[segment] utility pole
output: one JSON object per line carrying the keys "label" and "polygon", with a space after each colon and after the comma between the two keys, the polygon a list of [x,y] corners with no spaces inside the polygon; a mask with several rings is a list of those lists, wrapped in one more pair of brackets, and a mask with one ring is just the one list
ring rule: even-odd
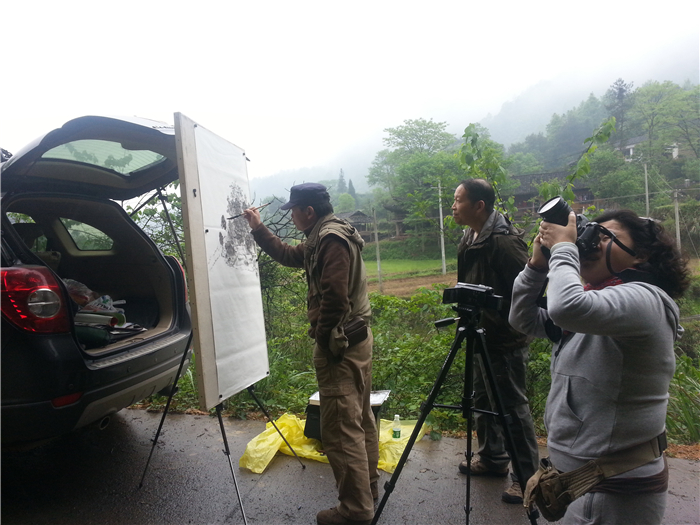
{"label": "utility pole", "polygon": [[647,165],[648,164],[644,163],[645,183],[646,208],[646,216],[649,217],[650,215],[649,199],[648,178],[647,169]]}
{"label": "utility pole", "polygon": [[378,285],[379,293],[383,293],[382,277],[381,272],[380,247],[379,249],[378,231],[376,213],[376,209],[372,208],[374,224],[375,241],[376,249],[377,270],[378,278]]}
{"label": "utility pole", "polygon": [[441,248],[442,270],[442,275],[446,275],[446,261],[445,256],[444,233],[444,225],[442,205],[441,194],[441,181],[438,181],[438,188],[439,208],[440,230],[440,244]]}
{"label": "utility pole", "polygon": [[677,245],[679,252],[681,249],[680,225],[679,218],[679,211],[678,194],[678,190],[674,190],[673,195],[674,201],[675,215],[676,233],[676,237]]}

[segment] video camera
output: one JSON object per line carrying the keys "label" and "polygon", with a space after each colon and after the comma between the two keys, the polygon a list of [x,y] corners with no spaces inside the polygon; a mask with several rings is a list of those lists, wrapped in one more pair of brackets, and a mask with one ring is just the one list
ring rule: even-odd
{"label": "video camera", "polygon": [[[576,218],[577,232],[576,246],[578,247],[580,255],[582,256],[595,250],[599,246],[601,229],[597,223],[591,222],[582,214],[577,214]],[[565,226],[568,224],[568,217],[572,209],[565,200],[560,195],[547,201],[539,208],[538,213],[544,221]],[[549,249],[543,246],[542,250],[547,259],[550,256]]]}
{"label": "video camera", "polygon": [[504,307],[503,297],[493,293],[493,288],[487,286],[470,284],[458,282],[454,288],[446,288],[443,292],[443,304],[457,303],[459,307],[472,307],[487,308],[499,311]]}

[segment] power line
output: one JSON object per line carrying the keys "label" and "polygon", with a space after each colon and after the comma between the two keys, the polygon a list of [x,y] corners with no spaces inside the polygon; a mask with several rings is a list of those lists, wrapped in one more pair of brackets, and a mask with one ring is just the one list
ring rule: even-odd
{"label": "power line", "polygon": [[[613,201],[630,198],[642,197],[646,195],[646,193],[639,194],[634,194],[605,198],[601,198],[587,199],[576,201],[584,204],[587,203],[592,203],[602,201]],[[700,191],[700,187],[696,188],[691,188],[677,189],[663,190],[655,192],[650,192],[649,195],[667,194],[677,190],[685,193],[689,192]]]}

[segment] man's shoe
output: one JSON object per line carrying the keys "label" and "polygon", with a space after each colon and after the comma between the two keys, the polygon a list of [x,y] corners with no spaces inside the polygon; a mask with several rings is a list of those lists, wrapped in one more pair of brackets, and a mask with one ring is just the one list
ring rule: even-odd
{"label": "man's shoe", "polygon": [[502,501],[506,503],[513,504],[523,504],[523,494],[520,485],[518,481],[513,481],[512,485],[508,489],[502,493]]}
{"label": "man's shoe", "polygon": [[338,511],[336,507],[330,509],[321,511],[317,515],[317,525],[371,525],[372,519],[364,520],[351,520],[342,516]]}
{"label": "man's shoe", "polygon": [[503,477],[507,476],[509,471],[507,466],[502,469],[493,469],[486,466],[485,464],[475,457],[469,464],[466,460],[459,463],[459,471],[464,474],[469,474],[476,476],[486,476]]}

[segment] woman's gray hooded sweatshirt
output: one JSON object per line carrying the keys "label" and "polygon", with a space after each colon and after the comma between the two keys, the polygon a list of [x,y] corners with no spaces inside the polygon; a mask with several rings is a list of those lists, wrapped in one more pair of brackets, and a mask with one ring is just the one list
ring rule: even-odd
{"label": "woman's gray hooded sweatshirt", "polygon": [[[562,340],[553,345],[551,363],[552,383],[545,410],[545,422],[548,432],[548,446],[553,464],[561,471],[570,471],[593,459],[648,441],[664,432],[669,385],[675,370],[674,342],[682,333],[677,305],[664,291],[654,285],[638,282],[610,286],[598,291],[585,291],[580,279],[578,249],[573,243],[559,243],[552,248],[548,275],[526,267],[515,281],[509,320],[513,327],[534,337],[546,337],[544,325],[548,318],[566,332]],[[662,457],[653,462],[623,475],[626,477],[649,476],[663,469]],[[547,295],[548,311],[535,305],[547,276],[549,280]]]}

